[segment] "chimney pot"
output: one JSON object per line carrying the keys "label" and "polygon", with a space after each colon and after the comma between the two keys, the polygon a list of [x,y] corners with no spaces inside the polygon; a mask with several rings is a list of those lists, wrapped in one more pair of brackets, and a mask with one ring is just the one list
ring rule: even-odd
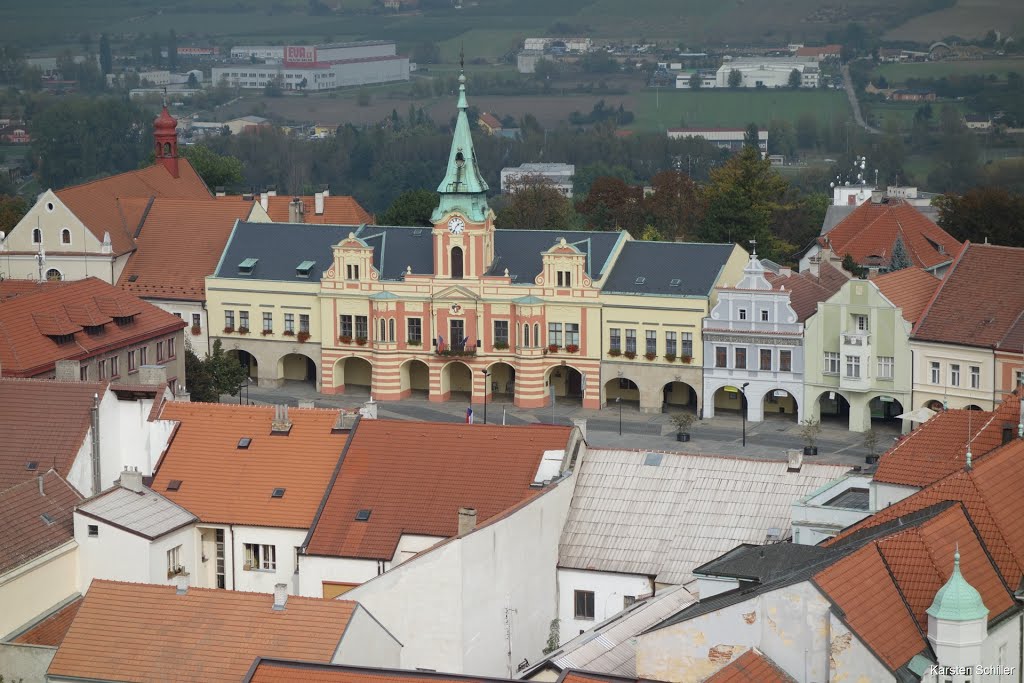
{"label": "chimney pot", "polygon": [[189,574],[185,572],[175,575],[176,595],[182,595],[186,594],[189,586]]}
{"label": "chimney pot", "polygon": [[273,609],[277,611],[282,611],[285,609],[288,598],[287,583],[276,583],[274,589],[274,598]]}
{"label": "chimney pot", "polygon": [[167,373],[166,366],[162,365],[144,365],[139,367],[139,375],[138,380],[140,384],[148,386],[158,386],[167,382]]}
{"label": "chimney pot", "polygon": [[143,491],[143,480],[142,473],[136,468],[132,468],[125,466],[124,471],[121,472],[119,478],[119,484],[124,489],[139,493]]}
{"label": "chimney pot", "polygon": [[474,508],[464,507],[460,507],[458,513],[458,536],[461,537],[469,533],[475,528],[477,521],[477,510]]}
{"label": "chimney pot", "polygon": [[788,472],[800,472],[801,468],[802,468],[803,454],[802,450],[798,449],[787,449]]}
{"label": "chimney pot", "polygon": [[288,434],[292,426],[288,413],[288,408],[287,404],[275,405],[275,414],[272,422],[271,429],[272,434]]}
{"label": "chimney pot", "polygon": [[325,206],[325,196],[322,192],[318,192],[314,194],[315,206],[315,214],[319,216],[324,214]]}
{"label": "chimney pot", "polygon": [[268,192],[261,192],[260,197],[260,204],[264,211],[267,211],[269,206],[269,196],[270,196]]}
{"label": "chimney pot", "polygon": [[301,199],[298,197],[294,197],[289,204],[289,223],[303,223],[303,218],[302,214],[303,212]]}

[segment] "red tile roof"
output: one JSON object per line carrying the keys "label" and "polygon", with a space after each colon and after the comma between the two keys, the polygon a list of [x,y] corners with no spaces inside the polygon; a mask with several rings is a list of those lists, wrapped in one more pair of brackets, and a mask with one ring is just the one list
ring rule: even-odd
{"label": "red tile roof", "polygon": [[[307,546],[308,554],[373,559],[391,559],[402,533],[451,538],[457,533],[459,507],[475,507],[480,524],[544,490],[530,487],[546,450],[565,450],[572,430],[568,427],[541,425],[517,426],[477,425],[380,420],[360,420]],[[371,510],[368,521],[355,521],[357,511]]]}
{"label": "red tile roof", "polygon": [[486,112],[479,115],[479,122],[493,131],[496,130],[501,130],[503,126],[500,120],[492,114]]}
{"label": "red tile roof", "polygon": [[[186,326],[181,319],[96,278],[91,277],[84,280],[36,283],[31,289],[19,284],[14,286],[18,296],[7,296],[8,281],[0,281],[0,368],[5,376],[32,377],[52,372],[57,360],[69,359],[80,360],[164,335],[172,334]],[[100,332],[88,333],[82,327],[101,315],[136,316],[130,323],[109,322]],[[73,339],[62,343],[54,339],[54,335],[72,335]]]}
{"label": "red tile roof", "polygon": [[[4,490],[26,481],[35,481],[35,477],[52,468],[62,477],[67,477],[77,454],[82,447],[89,427],[94,395],[103,396],[108,385],[104,382],[59,382],[54,380],[2,378],[0,382],[0,457],[0,490]],[[26,469],[29,462],[37,463],[36,470]]]}
{"label": "red tile roof", "polygon": [[[368,668],[344,665],[285,660],[259,657],[242,683],[450,683],[506,683],[509,679],[418,670]],[[565,670],[559,678],[557,683],[635,683],[637,679],[618,676],[570,670]]]}
{"label": "red tile roof", "polygon": [[[0,576],[32,559],[73,540],[73,509],[83,498],[52,469],[39,477],[25,481],[0,492],[0,518],[3,522],[0,526]],[[41,477],[43,493],[39,493]]]}
{"label": "red tile roof", "polygon": [[795,683],[795,680],[757,649],[751,648],[727,665],[711,676],[705,679],[703,683]]}
{"label": "red tile roof", "polygon": [[113,252],[116,256],[131,251],[135,245],[132,236],[144,214],[147,205],[151,197],[171,197],[187,199],[213,199],[202,180],[187,160],[183,158],[179,160],[179,178],[174,178],[162,164],[154,164],[145,168],[116,175],[56,191],[57,196],[86,226],[98,240],[103,240],[105,233],[109,233]]}
{"label": "red tile roof", "polygon": [[139,296],[148,298],[205,301],[205,277],[214,272],[236,220],[247,220],[254,206],[253,202],[233,202],[158,198],[153,202],[135,239],[138,248],[130,257],[118,280],[118,286]]}
{"label": "red tile roof", "polygon": [[356,602],[289,596],[284,610],[274,610],[272,595],[237,591],[193,588],[179,596],[174,586],[122,583],[94,579],[77,614],[47,672],[50,677],[128,681],[240,681],[258,656],[330,662],[356,606]]}
{"label": "red tile roof", "polygon": [[[304,206],[303,222],[314,224],[345,225],[357,225],[374,222],[374,217],[358,204],[352,196],[332,195],[324,197],[324,212],[320,215],[315,214],[315,196],[300,196]],[[277,195],[268,197],[268,204],[267,213],[274,222],[289,222],[289,205],[294,197],[289,195]]]}
{"label": "red tile roof", "polygon": [[819,275],[815,276],[808,270],[786,276],[766,272],[766,277],[774,289],[784,289],[791,292],[790,303],[798,317],[798,321],[802,322],[817,312],[817,304],[831,298],[850,279],[850,275],[826,261],[819,264]]}
{"label": "red tile roof", "polygon": [[[1024,334],[1024,330],[1018,330],[1024,305],[1024,253],[1024,249],[983,244],[966,243],[921,317],[912,334],[916,339],[990,348],[1001,346],[1007,338]],[[1019,345],[1014,351],[1021,352]]]}
{"label": "red tile roof", "polygon": [[79,596],[61,608],[49,615],[15,638],[13,642],[22,644],[58,647],[62,642],[82,603],[82,597]]}
{"label": "red tile roof", "polygon": [[1019,392],[1006,395],[996,411],[944,410],[907,435],[881,457],[873,479],[880,482],[912,486],[923,488],[963,468],[965,464],[967,444],[970,440],[973,461],[977,463],[981,458],[1001,445],[1004,427],[1013,426],[1019,418],[1020,404]]}
{"label": "red tile roof", "polygon": [[797,49],[795,54],[798,56],[818,56],[819,54],[828,55],[833,55],[837,56],[841,54],[841,45],[826,45],[824,46],[805,46]]}
{"label": "red tile roof", "polygon": [[832,251],[840,257],[850,254],[858,265],[888,266],[896,243],[900,239],[913,266],[930,269],[951,261],[962,245],[954,238],[912,206],[901,200],[892,199],[885,203],[864,202],[825,235],[818,237],[820,246],[831,246]]}
{"label": "red tile roof", "polygon": [[[181,422],[154,473],[153,489],[199,517],[203,522],[308,529],[328,486],[347,438],[347,433],[331,433],[338,411],[315,409],[289,409],[289,418],[293,425],[287,435],[271,435],[274,408],[269,406],[168,402],[161,413],[161,419]],[[177,491],[166,490],[170,480],[182,481]],[[285,488],[283,497],[271,498],[275,488]],[[252,439],[247,448],[237,447],[241,438]]]}
{"label": "red tile roof", "polygon": [[886,298],[896,306],[902,309],[903,318],[913,325],[919,318],[940,284],[941,280],[923,269],[917,268],[906,268],[901,270],[881,275],[871,280]]}

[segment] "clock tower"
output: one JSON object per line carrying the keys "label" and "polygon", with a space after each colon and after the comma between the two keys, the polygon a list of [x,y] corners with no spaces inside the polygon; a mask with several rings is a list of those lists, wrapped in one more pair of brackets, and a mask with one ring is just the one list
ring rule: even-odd
{"label": "clock tower", "polygon": [[480,277],[490,266],[494,258],[494,215],[487,203],[486,194],[489,188],[479,169],[467,116],[466,79],[464,73],[460,73],[459,84],[458,113],[446,173],[438,188],[439,202],[431,217],[434,227],[434,274],[440,278],[459,279]]}

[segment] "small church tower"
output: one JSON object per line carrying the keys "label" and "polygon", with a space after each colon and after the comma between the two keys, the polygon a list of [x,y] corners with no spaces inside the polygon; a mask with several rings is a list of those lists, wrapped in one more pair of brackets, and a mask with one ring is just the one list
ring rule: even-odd
{"label": "small church tower", "polygon": [[154,121],[155,157],[157,162],[163,165],[174,178],[179,178],[178,144],[177,139],[177,119],[170,115],[165,100],[160,114]]}
{"label": "small church tower", "polygon": [[[982,646],[987,636],[987,618],[989,613],[978,591],[966,581],[960,571],[960,554],[958,550],[954,553],[954,566],[950,578],[936,593],[933,603],[928,609],[928,639],[937,657],[939,664],[945,667],[972,667],[982,662]],[[975,680],[971,677],[943,676],[943,680],[952,680],[956,683]]]}

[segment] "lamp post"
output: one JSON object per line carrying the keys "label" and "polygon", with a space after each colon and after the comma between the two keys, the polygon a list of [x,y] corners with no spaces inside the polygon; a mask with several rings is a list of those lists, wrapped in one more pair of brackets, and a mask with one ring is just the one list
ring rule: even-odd
{"label": "lamp post", "polygon": [[749,382],[741,384],[740,392],[742,397],[741,402],[742,424],[742,446],[745,447],[746,437],[746,428],[745,430],[746,421],[747,401],[745,393],[746,386],[749,386]]}
{"label": "lamp post", "polygon": [[616,397],[615,401],[618,407],[619,418],[618,431],[619,436],[623,435],[622,434],[622,410],[621,397]]}
{"label": "lamp post", "polygon": [[483,424],[487,424],[487,383],[490,379],[490,373],[486,370],[482,370],[479,372],[483,374]]}

